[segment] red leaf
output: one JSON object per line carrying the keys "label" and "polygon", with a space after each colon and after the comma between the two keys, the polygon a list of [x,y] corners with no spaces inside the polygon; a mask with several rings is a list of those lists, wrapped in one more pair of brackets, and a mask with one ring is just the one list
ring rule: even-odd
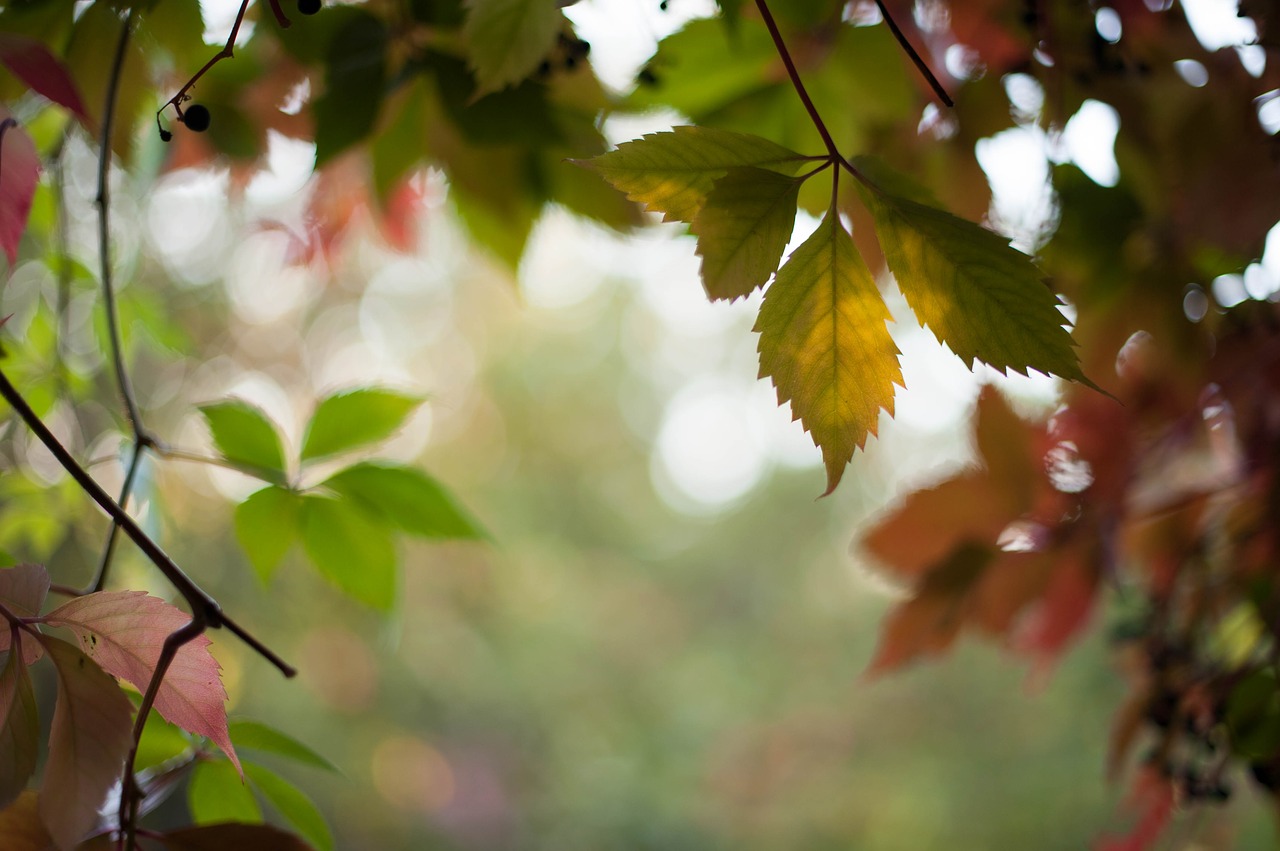
{"label": "red leaf", "polygon": [[[39,735],[38,714],[31,682],[26,664],[19,653],[10,653],[0,677],[0,806],[7,805],[23,792],[37,765]],[[37,643],[33,638],[29,643]]]}
{"label": "red leaf", "polygon": [[[67,627],[75,634],[85,652],[109,673],[127,681],[143,692],[148,687],[167,636],[188,624],[191,617],[166,602],[140,591],[98,592],[71,600],[48,614],[44,621],[50,625]],[[216,742],[239,769],[239,762],[229,738],[225,708],[226,694],[220,679],[220,667],[208,650],[210,640],[203,634],[180,648],[164,677],[156,697],[155,708],[167,721]]]}
{"label": "red leaf", "polygon": [[[45,601],[50,583],[45,567],[37,564],[23,564],[0,570],[0,603],[16,616],[26,618],[37,616]],[[40,657],[43,651],[36,640],[24,642],[24,655],[26,664],[30,665]],[[8,651],[12,634],[9,629],[0,629],[0,652]]]}
{"label": "red leaf", "polygon": [[26,226],[40,168],[35,146],[28,134],[13,122],[7,110],[0,106],[0,187],[0,245],[7,255],[10,267],[16,262],[17,248]]}
{"label": "red leaf", "polygon": [[0,833],[5,851],[47,851],[52,840],[41,819],[38,810],[38,799],[35,792],[28,791],[23,793],[9,806],[0,812]]}
{"label": "red leaf", "polygon": [[312,847],[299,838],[272,826],[234,823],[225,823],[171,831],[163,835],[162,840],[170,851],[224,851],[228,848],[234,848],[238,851],[314,851]]}
{"label": "red leaf", "polygon": [[57,669],[59,692],[51,727],[48,756],[39,798],[39,815],[60,849],[72,849],[96,825],[98,809],[117,780],[132,742],[131,731],[132,706],[115,681],[71,644],[48,636],[40,639]]}
{"label": "red leaf", "polygon": [[1095,846],[1095,851],[1144,851],[1153,847],[1172,817],[1175,801],[1172,784],[1153,767],[1148,765],[1143,767],[1136,777],[1128,802],[1129,807],[1140,812],[1138,820],[1131,831],[1126,836],[1104,839]]}
{"label": "red leaf", "polygon": [[1024,422],[993,387],[987,385],[980,393],[977,404],[975,430],[976,443],[987,469],[989,477],[1002,497],[1002,503],[1014,518],[1031,508],[1035,488],[1043,478],[1039,456],[1034,449],[1043,430]]}
{"label": "red leaf", "polygon": [[0,61],[16,76],[34,91],[48,99],[65,107],[75,114],[83,123],[88,123],[89,119],[77,88],[66,68],[47,48],[42,42],[29,37],[12,33],[0,33]]}
{"label": "red leaf", "polygon": [[1088,623],[1096,596],[1098,577],[1097,567],[1073,548],[1059,554],[1053,573],[1041,598],[1022,623],[1015,643],[1018,649],[1034,654],[1042,667],[1049,667]]}

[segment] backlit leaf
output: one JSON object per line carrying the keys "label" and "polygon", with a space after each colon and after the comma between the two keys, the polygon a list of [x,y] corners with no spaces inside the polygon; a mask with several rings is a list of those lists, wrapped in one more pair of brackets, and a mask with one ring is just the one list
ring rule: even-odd
{"label": "backlit leaf", "polygon": [[554,46],[562,24],[563,18],[556,0],[467,0],[467,15],[462,29],[468,45],[468,55],[479,85],[478,94],[493,92],[519,82],[529,76],[548,55]]}
{"label": "backlit leaf", "polygon": [[772,377],[780,403],[790,401],[794,419],[799,419],[822,451],[827,472],[828,494],[836,487],[855,449],[863,446],[868,435],[876,432],[880,409],[893,410],[893,385],[902,381],[897,349],[884,325],[890,317],[872,277],[833,209],[809,238],[790,257],[767,292],[754,330],[759,331],[760,377]]}
{"label": "backlit leaf", "polygon": [[254,786],[280,814],[290,824],[308,841],[321,851],[332,851],[334,845],[332,835],[324,817],[310,799],[302,791],[286,780],[263,766],[255,764],[245,764],[246,773]]}
{"label": "backlit leaf", "polygon": [[275,427],[262,411],[239,399],[200,406],[200,410],[208,422],[215,445],[227,460],[260,472],[267,480],[276,481],[283,479],[285,466],[280,437]]}
{"label": "backlit leaf", "polygon": [[44,824],[60,849],[72,849],[96,823],[98,810],[119,775],[131,744],[132,706],[114,680],[72,644],[46,636],[40,639],[56,668],[59,690],[51,727],[48,755],[39,796],[39,811]]}
{"label": "backlit leaf", "polygon": [[170,831],[161,836],[167,851],[225,851],[230,848],[239,851],[313,851],[309,845],[296,836],[269,825],[227,823]]}
{"label": "backlit leaf", "polygon": [[733,299],[744,297],[765,284],[776,270],[793,231],[801,180],[761,168],[746,167],[732,169],[715,181],[702,206],[693,219],[691,230],[698,237],[697,252],[702,257],[701,274],[704,287],[711,299]]}
{"label": "backlit leaf", "polygon": [[[26,227],[40,169],[39,161],[34,144],[25,130],[16,124],[8,125],[0,137],[0,246],[6,254],[10,267],[16,262],[18,246]],[[0,123],[12,117],[4,107],[0,105]]]}
{"label": "backlit leaf", "polygon": [[1058,301],[1029,257],[1011,247],[1007,239],[980,226],[930,206],[880,191],[864,191],[888,265],[918,319],[971,368],[976,359],[1004,372],[1010,369],[1023,374],[1030,369],[1090,384],[1081,370]]}
{"label": "backlit leaf", "polygon": [[[20,653],[10,653],[0,676],[0,807],[6,806],[25,790],[28,781],[34,772],[37,763],[39,736],[38,713],[29,673]],[[28,636],[25,640],[36,644],[36,639]]]}
{"label": "backlit leaf", "polygon": [[421,398],[379,388],[363,388],[339,392],[324,398],[319,404],[308,425],[301,454],[303,462],[325,457],[380,441],[392,435],[422,402]]}
{"label": "backlit leaf", "polygon": [[302,523],[303,544],[308,556],[322,574],[350,596],[375,608],[385,610],[393,605],[396,595],[398,561],[391,528],[357,506],[338,500],[315,495],[305,495],[303,504]]}
{"label": "backlit leaf", "polygon": [[323,486],[360,505],[371,514],[384,518],[405,532],[427,538],[448,538],[477,539],[488,537],[478,523],[458,505],[440,483],[420,470],[381,462],[364,462],[344,469],[324,482]]}
{"label": "backlit leaf", "polygon": [[[148,688],[166,637],[191,622],[190,616],[164,601],[140,591],[98,592],[73,599],[46,615],[46,623],[71,629],[85,652],[107,672],[131,683],[141,692]],[[190,732],[204,736],[217,743],[234,763],[239,764],[228,735],[225,709],[226,693],[220,678],[220,667],[208,650],[210,639],[204,634],[181,646],[166,673],[155,699],[155,709],[169,721]]]}
{"label": "backlit leaf", "polygon": [[239,749],[247,749],[270,753],[304,764],[330,771],[338,771],[335,765],[312,749],[290,736],[265,724],[253,721],[242,720],[230,723],[230,733],[233,741]]}
{"label": "backlit leaf", "polygon": [[0,33],[0,61],[17,77],[34,91],[48,99],[65,107],[83,121],[87,121],[88,117],[75,82],[61,62],[41,41],[16,33]]}
{"label": "backlit leaf", "polygon": [[262,821],[261,808],[247,783],[234,766],[222,759],[211,759],[198,764],[192,772],[187,791],[188,807],[195,823],[205,825],[227,822],[257,823]]}
{"label": "backlit leaf", "polygon": [[299,496],[295,492],[276,486],[270,486],[254,493],[238,506],[235,515],[235,527],[237,538],[258,575],[264,582],[269,581],[282,560],[299,537],[301,504]]}
{"label": "backlit leaf", "polygon": [[647,210],[664,213],[664,221],[692,222],[717,180],[733,168],[752,166],[766,168],[787,175],[795,175],[805,161],[799,154],[765,139],[747,134],[701,127],[679,126],[670,131],[652,134],[624,143],[615,150],[578,163],[595,170],[606,180],[633,200],[645,204]]}

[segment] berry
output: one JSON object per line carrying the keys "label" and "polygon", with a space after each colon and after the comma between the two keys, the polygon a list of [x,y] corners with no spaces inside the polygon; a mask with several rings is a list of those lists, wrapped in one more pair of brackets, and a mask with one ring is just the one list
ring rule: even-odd
{"label": "berry", "polygon": [[200,104],[194,104],[186,109],[181,117],[183,121],[189,129],[195,132],[204,132],[210,127],[211,117],[208,108]]}
{"label": "berry", "polygon": [[159,132],[160,137],[163,142],[170,142],[172,139],[172,132],[166,129],[161,129]]}
{"label": "berry", "polygon": [[299,13],[308,16],[313,15],[320,11],[321,7],[321,0],[298,0],[297,7]]}

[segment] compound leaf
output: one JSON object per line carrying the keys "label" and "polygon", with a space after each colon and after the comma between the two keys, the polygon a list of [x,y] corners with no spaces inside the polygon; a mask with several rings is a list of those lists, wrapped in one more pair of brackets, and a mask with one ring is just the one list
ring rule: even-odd
{"label": "compound leaf", "polygon": [[380,462],[364,462],[346,468],[325,481],[323,486],[360,505],[370,513],[384,518],[405,532],[427,538],[481,539],[488,536],[478,523],[459,506],[439,482],[421,471],[408,467]]}
{"label": "compound leaf", "polygon": [[381,388],[360,388],[336,393],[325,398],[320,402],[307,427],[301,454],[303,462],[336,454],[383,440],[399,429],[407,418],[424,401],[420,398]]}
{"label": "compound leaf", "polygon": [[300,520],[301,500],[295,492],[276,486],[270,486],[253,493],[237,508],[234,521],[237,538],[258,575],[264,582],[269,581],[281,562],[300,534]]}
{"label": "compound leaf", "polygon": [[691,230],[698,237],[697,252],[702,257],[701,274],[704,287],[712,300],[744,297],[765,284],[777,268],[794,228],[799,189],[804,180],[757,167],[732,168],[715,182],[702,207],[693,219]]}
{"label": "compound leaf", "polygon": [[285,467],[283,451],[279,435],[269,418],[257,408],[241,400],[229,400],[201,406],[200,410],[208,422],[215,445],[227,460],[260,472],[267,481],[283,481]]}
{"label": "compound leaf", "polygon": [[398,561],[391,527],[359,507],[345,501],[309,494],[304,496],[302,515],[302,534],[304,547],[309,557],[322,574],[350,596],[377,609],[387,610],[395,603]]}

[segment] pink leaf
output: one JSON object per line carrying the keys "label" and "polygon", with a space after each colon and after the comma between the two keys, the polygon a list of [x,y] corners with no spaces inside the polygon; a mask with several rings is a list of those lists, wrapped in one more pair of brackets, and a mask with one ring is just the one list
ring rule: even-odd
{"label": "pink leaf", "polygon": [[132,706],[115,681],[74,646],[58,639],[45,636],[40,639],[56,667],[59,685],[59,693],[52,721],[48,756],[39,797],[39,813],[59,849],[69,851],[96,825],[99,808],[119,776],[132,741],[131,724]]}
{"label": "pink leaf", "polygon": [[42,42],[29,37],[11,33],[0,33],[0,60],[10,71],[30,88],[44,97],[69,109],[84,123],[88,123],[89,119],[77,88],[69,73],[57,57],[52,54]]}
{"label": "pink leaf", "polygon": [[[20,653],[10,653],[0,677],[0,807],[8,805],[24,790],[37,764],[39,733],[37,708],[27,667]],[[36,644],[32,638],[29,643]]]}
{"label": "pink leaf", "polygon": [[[5,569],[0,569],[0,603],[14,616],[25,618],[38,616],[48,592],[50,582],[45,567],[37,564],[22,564]],[[42,651],[38,642],[33,640],[24,643],[24,657],[26,664],[30,665],[40,657]],[[10,648],[11,629],[0,629],[0,653]]]}
{"label": "pink leaf", "polygon": [[[147,690],[167,636],[190,623],[190,616],[166,602],[140,591],[98,592],[71,600],[45,616],[46,624],[69,628],[76,636],[83,650],[107,672],[129,682],[141,691]],[[211,641],[204,634],[180,648],[164,677],[154,707],[167,721],[216,742],[239,769],[239,762],[229,738],[225,708],[226,694],[220,679],[220,667],[207,648]]]}
{"label": "pink leaf", "polygon": [[4,108],[0,105],[0,245],[6,253],[11,267],[16,261],[18,244],[25,229],[40,169],[39,161],[34,144],[26,132],[19,127]]}

